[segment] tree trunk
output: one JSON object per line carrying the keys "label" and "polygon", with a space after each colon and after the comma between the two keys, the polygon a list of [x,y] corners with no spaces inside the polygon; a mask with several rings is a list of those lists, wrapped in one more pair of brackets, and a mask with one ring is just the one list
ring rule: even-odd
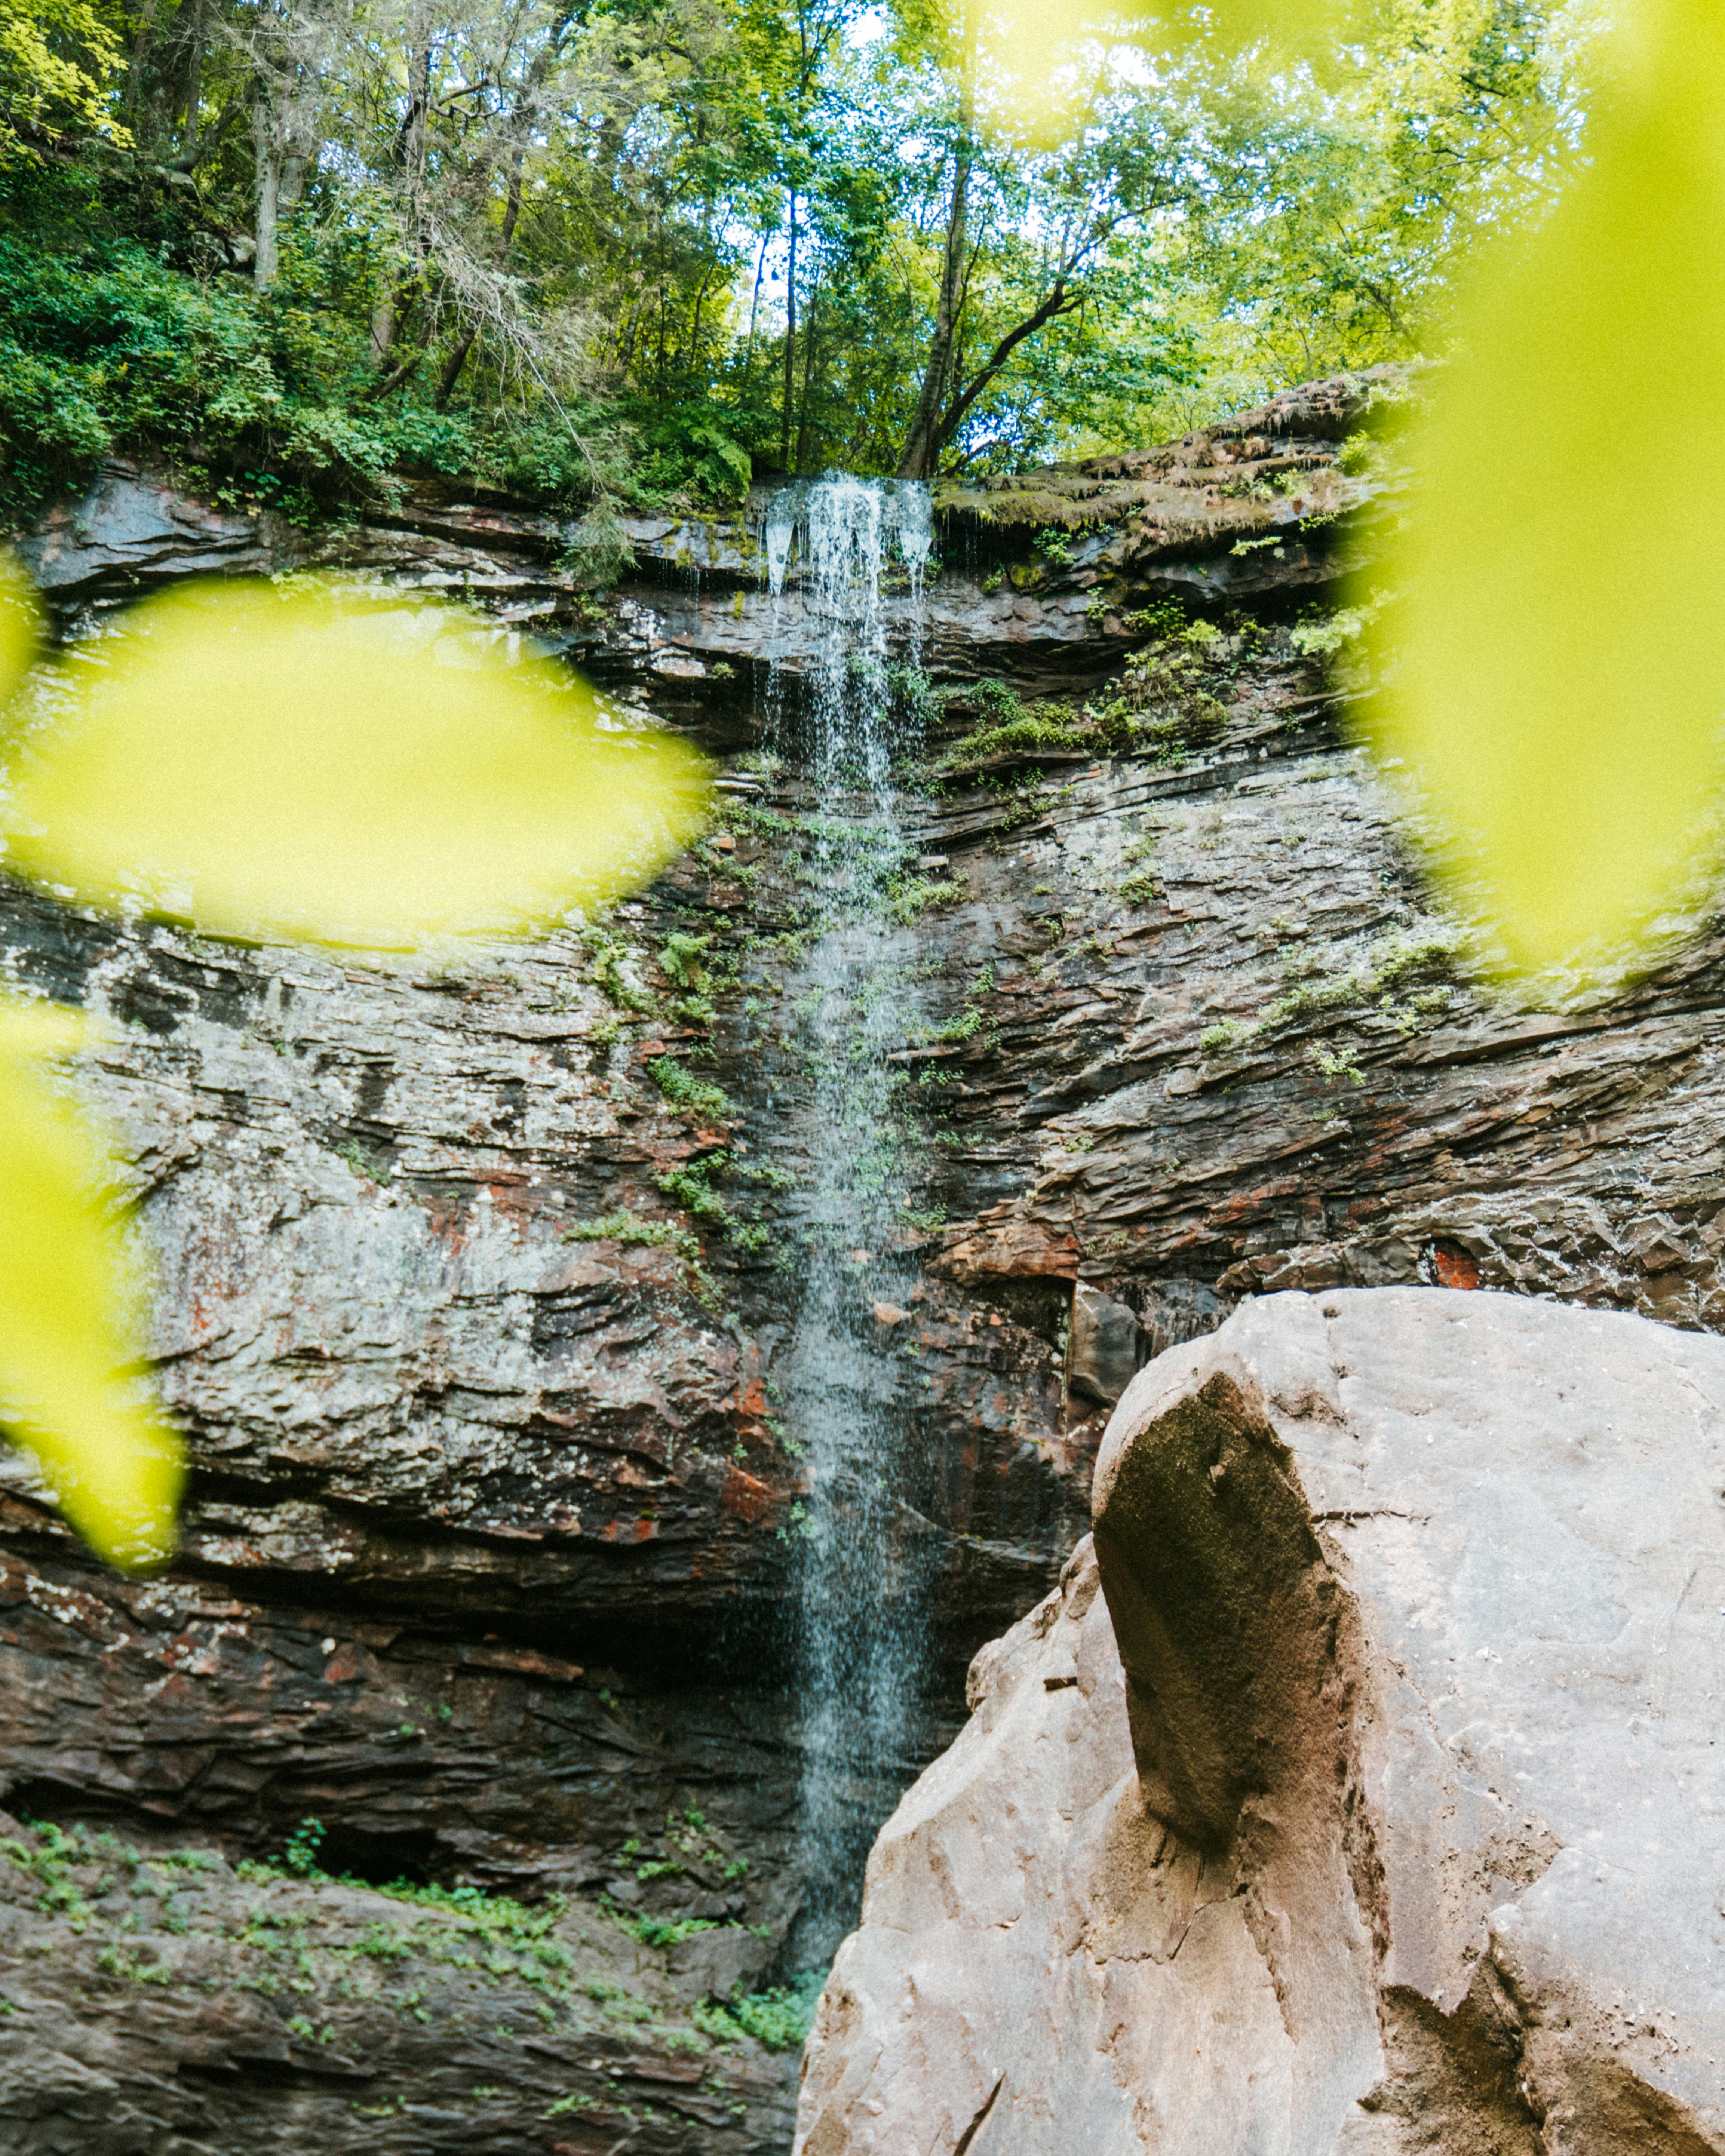
{"label": "tree trunk", "polygon": [[398,324],[396,291],[393,283],[389,283],[380,292],[372,309],[369,327],[372,362],[380,372],[388,366],[395,342]]}
{"label": "tree trunk", "polygon": [[154,77],[157,74],[156,59],[158,35],[157,25],[157,0],[146,0],[139,13],[138,25],[120,99],[121,118],[138,140],[146,141],[151,135],[149,106]]}
{"label": "tree trunk", "polygon": [[787,326],[783,365],[780,457],[781,469],[790,470],[791,434],[794,389],[794,357],[796,337],[796,265],[798,233],[796,192],[792,190],[789,199],[789,223],[787,285]]}
{"label": "tree trunk", "polygon": [[969,33],[963,63],[958,129],[953,148],[953,174],[947,226],[945,251],[932,338],[916,410],[897,470],[900,478],[925,480],[932,476],[940,447],[940,424],[953,372],[954,352],[966,295],[968,189],[973,165],[976,44],[973,28]]}
{"label": "tree trunk", "polygon": [[800,472],[808,466],[810,445],[810,410],[812,386],[816,377],[819,285],[812,293],[803,346],[803,387],[796,450],[797,468]]}
{"label": "tree trunk", "polygon": [[[498,255],[499,268],[506,267],[522,203],[524,150],[518,143],[513,157],[504,214],[500,232]],[[477,326],[470,326],[463,333],[440,372],[434,401],[436,410],[445,409],[478,336]]]}
{"label": "tree trunk", "polygon": [[254,281],[258,290],[268,289],[275,282],[279,269],[278,227],[282,172],[282,151],[270,100],[260,84],[254,113],[254,131],[256,150],[256,192]]}
{"label": "tree trunk", "polygon": [[464,331],[441,371],[434,398],[434,408],[442,412],[446,407],[476,339],[477,330],[471,327]]}
{"label": "tree trunk", "polygon": [[[410,240],[423,257],[425,250],[423,232],[423,199],[429,110],[431,54],[429,32],[423,30],[408,60],[408,105],[397,137],[394,159],[406,195],[406,219]],[[394,351],[417,280],[412,273],[398,277],[390,272],[374,303],[370,321],[370,338],[373,362],[380,374],[391,375]]]}
{"label": "tree trunk", "polygon": [[299,198],[308,163],[307,136],[311,116],[307,99],[308,64],[316,57],[307,35],[314,27],[297,6],[272,35],[260,40],[253,51],[254,76],[252,119],[255,157],[256,199],[254,281],[259,289],[269,289],[280,273],[280,218]]}
{"label": "tree trunk", "polygon": [[199,128],[203,65],[208,41],[203,12],[200,5],[191,31],[186,67],[180,164],[187,172],[194,170],[200,154]]}
{"label": "tree trunk", "polygon": [[697,291],[694,305],[690,346],[691,371],[698,373],[700,366],[699,350],[701,312],[706,290],[712,277],[714,264],[710,262]]}
{"label": "tree trunk", "polygon": [[756,338],[760,291],[768,241],[763,239],[757,256],[757,271],[754,278],[747,336],[742,375],[743,384],[746,389],[751,371]]}

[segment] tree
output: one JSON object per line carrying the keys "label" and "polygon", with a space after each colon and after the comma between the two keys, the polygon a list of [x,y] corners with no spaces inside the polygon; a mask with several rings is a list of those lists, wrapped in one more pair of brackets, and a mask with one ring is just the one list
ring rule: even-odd
{"label": "tree", "polygon": [[324,108],[351,30],[354,0],[255,0],[255,8],[237,31],[254,70],[251,121],[255,162],[254,278],[259,289],[266,290],[275,282],[280,268],[279,228],[281,218],[298,203],[324,139]]}
{"label": "tree", "polygon": [[121,64],[121,38],[92,0],[0,0],[0,157],[69,130],[86,130],[123,140],[110,107],[110,86]]}

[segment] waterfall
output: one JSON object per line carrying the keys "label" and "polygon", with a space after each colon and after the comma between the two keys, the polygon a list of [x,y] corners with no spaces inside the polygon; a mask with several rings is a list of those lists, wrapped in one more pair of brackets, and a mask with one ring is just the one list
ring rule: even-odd
{"label": "waterfall", "polygon": [[[762,534],[772,594],[780,601],[799,537],[801,593],[815,621],[819,655],[798,707],[812,797],[809,865],[817,909],[793,1004],[806,1082],[798,1106],[803,1286],[783,1380],[787,1429],[804,1454],[809,1486],[797,1537],[797,1676],[803,1758],[801,1825],[811,1887],[792,1952],[825,1958],[853,1921],[866,1851],[886,1811],[914,1772],[932,1533],[905,1494],[915,1487],[916,1363],[907,1353],[915,1270],[904,1249],[921,1145],[906,1096],[906,1068],[889,1061],[920,1015],[915,935],[891,919],[887,886],[914,861],[893,785],[894,755],[914,746],[895,719],[882,603],[882,582],[896,567],[908,580],[913,623],[932,536],[927,487],[839,476],[784,490],[768,506]],[[778,684],[776,731],[785,731],[788,685]]]}

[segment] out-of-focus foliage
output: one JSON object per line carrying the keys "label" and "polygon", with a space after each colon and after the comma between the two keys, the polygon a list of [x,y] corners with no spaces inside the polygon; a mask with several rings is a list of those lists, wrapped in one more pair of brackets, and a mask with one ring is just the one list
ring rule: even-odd
{"label": "out-of-focus foliage", "polygon": [[[0,580],[0,731],[7,744],[3,824],[8,865],[61,896],[116,910],[167,911],[206,932],[408,948],[477,932],[526,930],[647,879],[691,834],[705,813],[705,762],[685,744],[600,702],[579,680],[545,661],[506,655],[502,630],[451,607],[344,598],[314,585],[206,587],[146,603],[103,647],[101,665],[62,661],[42,703],[15,694],[35,645],[33,608],[10,570]],[[8,998],[0,1001],[0,1424],[33,1451],[65,1516],[100,1554],[124,1568],[159,1562],[171,1553],[182,1455],[128,1367],[141,1335],[140,1297],[99,1137],[54,1088],[49,1065],[86,1043],[75,1014]]]}
{"label": "out-of-focus foliage", "polygon": [[124,1568],[162,1561],[173,1548],[173,1513],[182,1475],[179,1444],[148,1407],[139,1378],[126,1368],[141,1332],[136,1286],[129,1276],[126,1248],[110,1219],[105,1147],[52,1084],[44,1063],[85,1045],[84,1026],[75,1015],[49,1006],[0,1004],[0,1414],[9,1431],[33,1453],[67,1519],[100,1555]]}
{"label": "out-of-focus foliage", "polygon": [[33,588],[10,557],[0,553],[0,711],[3,708],[37,655],[39,646],[39,612]]}
{"label": "out-of-focus foliage", "polygon": [[147,600],[76,686],[75,708],[16,758],[1,822],[12,866],[82,903],[161,912],[217,932],[411,947],[432,937],[527,930],[649,879],[696,829],[706,808],[705,762],[681,740],[602,706],[579,678],[547,660],[503,655],[504,635],[449,608],[339,598],[315,584],[305,588],[210,585]]}
{"label": "out-of-focus foliage", "polygon": [[1591,131],[1589,164],[1531,244],[1481,260],[1461,298],[1465,344],[1404,447],[1420,491],[1393,572],[1402,603],[1378,622],[1378,665],[1391,677],[1376,722],[1379,744],[1411,766],[1444,841],[1440,850],[1463,904],[1481,910],[1517,968],[1612,963],[1697,872],[1715,865],[1725,731],[1725,614],[1720,610],[1714,503],[1725,480],[1725,21],[1703,0],[1645,0],[1633,49]]}

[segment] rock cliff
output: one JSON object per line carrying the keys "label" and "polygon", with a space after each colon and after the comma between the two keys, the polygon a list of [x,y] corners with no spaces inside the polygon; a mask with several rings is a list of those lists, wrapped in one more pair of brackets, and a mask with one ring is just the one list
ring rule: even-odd
{"label": "rock cliff", "polygon": [[802,2156],[932,2149],[1106,2156],[1405,2156],[1414,2150],[1587,2156],[1725,2148],[1725,1919],[1721,1912],[1720,1597],[1725,1594],[1725,1346],[1622,1315],[1578,1312],[1497,1295],[1390,1289],[1260,1298],[1199,1344],[1172,1349],[1135,1380],[1112,1419],[1096,1475],[1096,1527],[1046,1600],[973,1666],[970,1725],[899,1805],[870,1858],[863,1920],[829,1979],[808,2056],[797,2146]]}
{"label": "rock cliff", "polygon": [[[91,1568],[13,1459],[0,1498],[0,1756],[14,1814],[236,1862],[276,1857],[304,1818],[321,1820],[329,1872],[567,1903],[567,1921],[650,1961],[637,2056],[688,2063],[696,2010],[821,1966],[837,1936],[814,1907],[797,1808],[809,1730],[788,1681],[809,1481],[783,1400],[819,1124],[811,1114],[818,819],[798,733],[816,602],[794,567],[776,603],[762,581],[758,519],[638,521],[633,571],[603,598],[576,588],[556,518],[427,488],[318,537],[116,465],[23,545],[82,665],[139,593],[178,576],[335,566],[418,597],[464,592],[725,759],[714,829],[666,877],[607,919],[434,972],[201,940],[168,922],[114,925],[0,886],[0,943],[9,977],[110,1022],[81,1082],[116,1127],[159,1281],[155,1364],[196,1463],[181,1564],[143,1586]],[[1065,469],[938,502],[939,570],[886,596],[903,827],[878,868],[882,987],[900,1014],[896,1129],[911,1191],[888,1251],[856,1252],[856,1328],[873,1397],[899,1403],[916,1433],[896,1514],[909,1569],[930,1584],[921,1735],[907,1757],[855,1760],[846,1799],[867,1830],[957,1728],[964,1664],[1046,1591],[1084,1531],[1102,1422],[1135,1367],[1266,1289],[1440,1279],[1644,1311],[1689,1328],[1719,1324],[1719,942],[1707,931],[1616,1001],[1528,1011],[1476,985],[1453,925],[1437,917],[1303,626],[1391,498],[1349,446],[1380,382],[1318,384],[1158,453]],[[47,1887],[16,1918],[37,2024],[161,2030],[161,1992],[84,1961]],[[702,2071],[758,2072],[747,2127],[683,2125],[688,2148],[784,2147],[793,2059],[741,2034]],[[522,2082],[508,2146],[583,2146]],[[455,2042],[470,2023],[410,1970],[389,1991]],[[369,2045],[367,2111],[411,2098],[413,2071]],[[172,2063],[172,2046],[110,2057],[116,2087]],[[257,2086],[310,2092],[311,2060],[290,2051]],[[252,2036],[236,2037],[213,2087],[249,2087]],[[312,1921],[318,1889],[290,1875],[269,1891]],[[20,2148],[78,2142],[50,2105]],[[418,2147],[398,2109],[368,2145]],[[248,2015],[256,1938],[230,1964]]]}

